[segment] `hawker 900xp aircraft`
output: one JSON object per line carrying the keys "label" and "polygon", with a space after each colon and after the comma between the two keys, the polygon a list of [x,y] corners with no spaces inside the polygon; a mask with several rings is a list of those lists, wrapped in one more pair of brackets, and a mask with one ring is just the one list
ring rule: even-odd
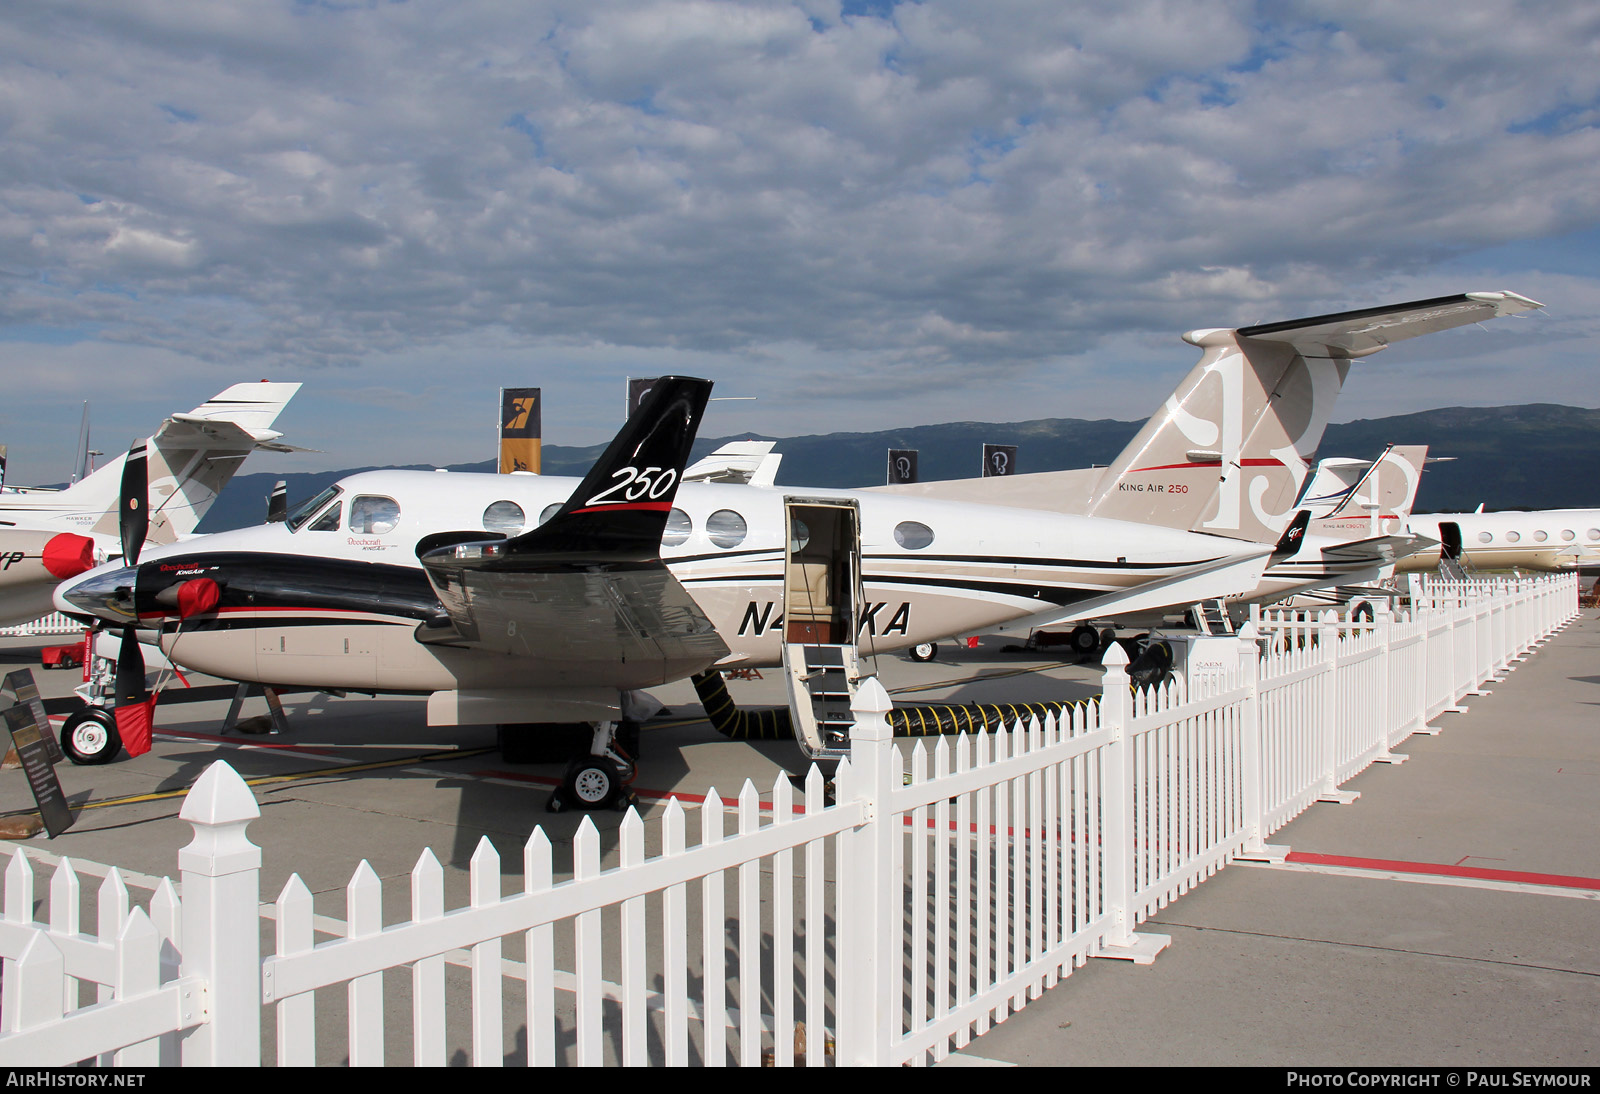
{"label": "hawker 900xp aircraft", "polygon": [[0,497],[0,627],[24,623],[52,612],[52,594],[57,583],[121,553],[118,510],[120,500],[137,494],[149,516],[148,539],[167,544],[190,534],[248,454],[258,447],[290,452],[270,426],[301,385],[297,383],[260,383],[235,384],[193,410],[167,419],[151,438],[65,489],[6,489]]}
{"label": "hawker 900xp aircraft", "polygon": [[[162,649],[179,664],[231,679],[351,690],[426,693],[432,725],[596,722],[595,756],[605,754],[633,693],[718,665],[776,665],[795,647],[856,645],[867,655],[1008,624],[1101,616],[1230,595],[1254,587],[1287,521],[1350,357],[1379,348],[1384,341],[1538,306],[1512,294],[1487,294],[1316,319],[1298,342],[1266,327],[1259,343],[1246,330],[1202,332],[1207,358],[1135,443],[1189,453],[1184,466],[1131,465],[1103,478],[1107,513],[1045,508],[892,494],[679,482],[711,385],[701,380],[663,378],[585,478],[383,471],[351,475],[299,508],[287,521],[149,551],[136,567],[101,569],[61,586],[58,607],[123,627],[159,627]],[[569,784],[616,775],[602,764],[568,773]],[[1180,513],[1149,521],[1169,500]]]}

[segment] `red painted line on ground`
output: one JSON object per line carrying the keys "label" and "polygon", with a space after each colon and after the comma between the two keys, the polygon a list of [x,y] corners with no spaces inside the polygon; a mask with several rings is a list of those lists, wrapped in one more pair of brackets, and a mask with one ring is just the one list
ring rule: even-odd
{"label": "red painted line on ground", "polygon": [[245,734],[225,736],[157,727],[154,731],[156,736],[184,740],[246,746],[257,748],[293,750],[318,755],[339,756],[345,754],[338,749],[286,742],[264,741]]}
{"label": "red painted line on ground", "polygon": [[1587,889],[1600,889],[1600,878],[1504,870],[1441,864],[1364,858],[1301,852],[1291,852],[1285,860],[1291,863],[1334,866],[1360,869],[1476,879],[1481,880]]}

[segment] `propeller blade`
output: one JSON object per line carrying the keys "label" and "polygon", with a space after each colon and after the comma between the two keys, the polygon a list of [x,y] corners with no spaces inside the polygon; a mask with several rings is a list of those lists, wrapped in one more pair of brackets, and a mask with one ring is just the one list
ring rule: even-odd
{"label": "propeller blade", "polygon": [[150,751],[153,735],[153,711],[156,701],[145,685],[145,663],[136,628],[130,626],[122,628],[121,643],[114,683],[113,711],[118,733],[130,757],[136,757]]}
{"label": "propeller blade", "polygon": [[119,527],[124,558],[127,566],[136,564],[149,527],[148,498],[148,462],[146,441],[139,440],[131,447],[124,466],[121,487]]}
{"label": "propeller blade", "polygon": [[114,706],[119,707],[144,702],[150,697],[146,687],[146,672],[144,659],[136,628],[132,626],[121,628],[121,647],[117,662],[114,684]]}

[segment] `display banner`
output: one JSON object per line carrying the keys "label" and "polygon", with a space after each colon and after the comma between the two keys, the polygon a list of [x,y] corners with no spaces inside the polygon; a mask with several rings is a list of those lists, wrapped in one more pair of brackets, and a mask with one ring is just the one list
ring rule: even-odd
{"label": "display banner", "polygon": [[499,469],[500,474],[518,471],[541,472],[541,394],[539,388],[502,388]]}
{"label": "display banner", "polygon": [[983,447],[983,477],[1009,476],[1016,473],[1016,461],[1018,445],[997,445],[985,443]]}
{"label": "display banner", "polygon": [[656,382],[657,378],[629,378],[628,383],[628,398],[626,415],[630,418],[637,409]]}
{"label": "display banner", "polygon": [[[34,703],[19,702],[5,710],[4,719],[49,836],[53,838],[71,827],[76,819],[68,805],[49,757],[51,750],[45,746],[52,736],[48,719],[41,725],[35,718]],[[22,670],[28,677],[28,687],[33,688],[31,670]],[[14,673],[7,678],[10,685],[11,678],[21,674]]]}
{"label": "display banner", "polygon": [[[35,721],[41,727],[47,758],[51,764],[57,764],[65,759],[53,733],[49,731],[49,719],[30,668],[7,673],[3,682],[3,694],[9,694],[17,705],[29,707]],[[86,646],[86,660],[88,651]]]}
{"label": "display banner", "polygon": [[888,457],[887,484],[892,485],[916,483],[918,479],[918,450],[897,450],[889,449]]}

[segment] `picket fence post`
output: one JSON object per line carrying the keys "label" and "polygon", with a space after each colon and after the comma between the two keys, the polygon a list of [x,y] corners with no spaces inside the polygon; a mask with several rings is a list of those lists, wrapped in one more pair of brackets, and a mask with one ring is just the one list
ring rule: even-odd
{"label": "picket fence post", "polygon": [[1246,836],[1241,853],[1247,856],[1258,856],[1267,852],[1263,836],[1265,805],[1263,755],[1264,751],[1259,694],[1260,688],[1260,649],[1257,643],[1259,607],[1252,604],[1252,617],[1238,633],[1238,684],[1248,693],[1241,704],[1239,720],[1242,749],[1242,805]]}
{"label": "picket fence post", "polygon": [[192,1030],[182,1041],[183,1066],[260,1066],[260,1027],[262,1000],[258,914],[261,850],[246,838],[246,826],[261,814],[249,787],[226,762],[212,762],[188,793],[179,816],[194,828],[194,840],[178,853],[182,884],[182,976],[200,978],[208,984],[209,1020]]}
{"label": "picket fence post", "polygon": [[836,1040],[837,1061],[840,1066],[888,1066],[901,1018],[901,935],[903,884],[895,865],[895,841],[901,838],[900,827],[888,814],[892,789],[899,776],[898,757],[887,715],[894,704],[877,678],[864,679],[851,705],[855,721],[850,734],[851,756],[838,772],[838,800],[861,803],[864,823],[848,835],[849,855],[841,857],[838,881],[840,956],[837,984],[840,1022]]}

